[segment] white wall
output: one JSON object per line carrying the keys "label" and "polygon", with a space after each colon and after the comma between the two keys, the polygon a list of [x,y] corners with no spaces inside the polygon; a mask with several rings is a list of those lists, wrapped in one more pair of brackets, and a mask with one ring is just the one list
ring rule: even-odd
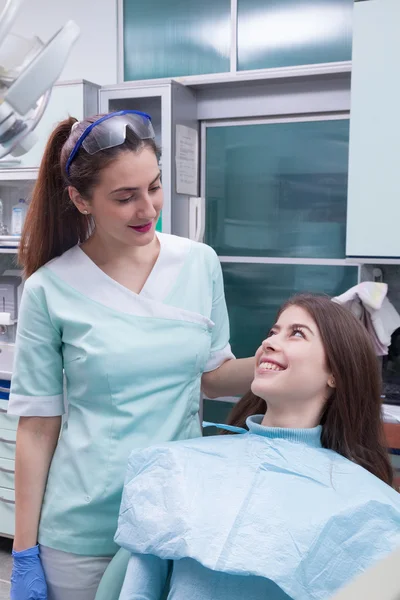
{"label": "white wall", "polygon": [[39,36],[44,41],[48,41],[52,35],[70,19],[74,20],[81,29],[81,35],[73,49],[60,79],[65,80],[85,79],[100,85],[117,83],[117,0],[25,0],[13,29],[15,33],[30,37],[34,34]]}

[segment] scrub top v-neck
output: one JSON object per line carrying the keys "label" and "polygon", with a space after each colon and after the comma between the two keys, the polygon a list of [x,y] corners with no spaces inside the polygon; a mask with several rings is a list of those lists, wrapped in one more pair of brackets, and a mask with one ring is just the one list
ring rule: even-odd
{"label": "scrub top v-neck", "polygon": [[[27,280],[21,305],[8,413],[23,416],[57,416],[68,412],[50,470],[42,511],[38,540],[41,544],[63,551],[87,555],[112,555],[116,549],[114,538],[127,460],[132,449],[170,440],[186,439],[200,435],[199,410],[201,375],[214,369],[232,356],[229,344],[229,327],[220,264],[214,251],[208,246],[170,235],[159,234],[160,254],[141,292],[136,294],[107,275],[77,246],[47,264]],[[66,382],[65,399],[63,392],[63,374]]]}

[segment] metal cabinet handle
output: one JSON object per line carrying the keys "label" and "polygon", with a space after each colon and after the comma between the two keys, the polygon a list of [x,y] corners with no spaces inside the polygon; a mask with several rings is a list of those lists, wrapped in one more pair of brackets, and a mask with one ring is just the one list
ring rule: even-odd
{"label": "metal cabinet handle", "polygon": [[0,472],[7,473],[7,474],[11,474],[15,475],[15,471],[14,470],[10,470],[2,467],[0,465]]}
{"label": "metal cabinet handle", "polygon": [[9,394],[10,392],[10,388],[0,386],[0,392],[7,393]]}
{"label": "metal cabinet handle", "polygon": [[15,505],[15,501],[11,500],[5,498],[0,496],[0,502],[2,502],[6,504],[8,504]]}
{"label": "metal cabinet handle", "polygon": [[8,440],[4,438],[0,438],[0,442],[9,444],[16,445],[16,441],[12,440]]}

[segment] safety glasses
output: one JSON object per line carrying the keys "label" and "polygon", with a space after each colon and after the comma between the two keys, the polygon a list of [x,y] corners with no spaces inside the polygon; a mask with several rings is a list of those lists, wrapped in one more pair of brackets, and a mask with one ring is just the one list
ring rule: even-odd
{"label": "safety glasses", "polygon": [[89,154],[92,155],[100,151],[120,145],[125,142],[127,128],[130,128],[141,140],[150,139],[155,139],[155,135],[150,116],[143,112],[131,110],[123,110],[108,114],[100,118],[88,126],[81,135],[77,141],[68,159],[66,166],[66,173],[69,178],[71,165],[81,147]]}

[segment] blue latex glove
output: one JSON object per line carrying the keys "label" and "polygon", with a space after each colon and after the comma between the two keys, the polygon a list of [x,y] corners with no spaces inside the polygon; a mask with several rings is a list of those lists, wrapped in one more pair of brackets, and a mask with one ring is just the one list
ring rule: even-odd
{"label": "blue latex glove", "polygon": [[13,566],[11,580],[11,591],[10,596],[11,600],[47,600],[47,587],[44,573],[40,559],[38,544],[37,546],[18,552],[12,551],[13,561]]}

